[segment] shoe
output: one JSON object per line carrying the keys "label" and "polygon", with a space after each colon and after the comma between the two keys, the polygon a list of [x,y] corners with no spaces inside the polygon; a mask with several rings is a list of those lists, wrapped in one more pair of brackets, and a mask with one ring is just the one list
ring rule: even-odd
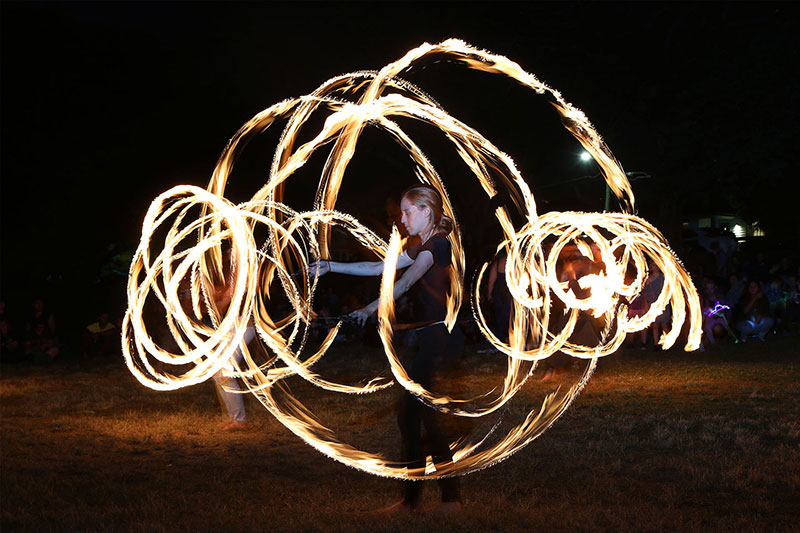
{"label": "shoe", "polygon": [[640,350],[643,350],[641,351],[647,350],[647,347],[644,343],[642,346],[641,344]]}

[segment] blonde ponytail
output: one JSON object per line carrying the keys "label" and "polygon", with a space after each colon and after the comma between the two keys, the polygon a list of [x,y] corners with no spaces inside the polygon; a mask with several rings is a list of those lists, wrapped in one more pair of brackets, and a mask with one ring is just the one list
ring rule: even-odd
{"label": "blonde ponytail", "polygon": [[437,230],[447,236],[454,228],[454,224],[452,220],[447,215],[442,214],[439,221],[437,225]]}

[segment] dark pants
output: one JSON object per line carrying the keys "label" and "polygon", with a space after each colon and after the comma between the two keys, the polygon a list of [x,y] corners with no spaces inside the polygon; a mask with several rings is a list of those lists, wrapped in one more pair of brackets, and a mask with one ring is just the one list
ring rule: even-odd
{"label": "dark pants", "polygon": [[509,337],[509,332],[511,316],[511,297],[506,288],[502,291],[494,291],[493,299],[495,315],[495,334],[499,339],[507,341]]}
{"label": "dark pants", "polygon": [[[453,457],[448,443],[455,441],[457,437],[454,431],[448,429],[447,418],[452,418],[425,405],[410,393],[404,392],[401,399],[398,420],[402,441],[402,459],[412,468],[425,468],[427,455],[432,456],[433,462],[438,465],[452,463]],[[419,350],[409,374],[412,379],[431,391],[437,393],[446,393],[449,383],[447,378],[452,376],[455,371],[464,343],[463,335],[457,326],[450,335],[443,323],[418,330]],[[442,493],[442,502],[461,502],[458,476],[438,480]],[[422,487],[421,481],[404,481],[404,503],[414,506],[419,504]],[[425,429],[427,439],[423,444],[422,433],[423,425]]]}

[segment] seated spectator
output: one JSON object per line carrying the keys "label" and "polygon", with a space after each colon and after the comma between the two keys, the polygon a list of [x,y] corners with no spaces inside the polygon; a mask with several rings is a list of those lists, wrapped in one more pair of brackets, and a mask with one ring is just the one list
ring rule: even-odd
{"label": "seated spectator", "polygon": [[725,305],[718,286],[712,278],[706,278],[704,281],[701,302],[703,313],[703,345],[707,344],[715,344],[717,338],[721,337],[726,333],[728,316],[725,310],[719,310],[719,305]]}
{"label": "seated spectator", "polygon": [[770,314],[774,317],[780,306],[781,306],[783,293],[781,280],[778,278],[772,278],[769,282],[762,285],[762,290],[768,301]]}
{"label": "seated spectator", "polygon": [[791,263],[788,257],[783,256],[780,261],[772,266],[769,270],[769,275],[774,278],[775,277],[779,278],[782,284],[786,282],[788,277],[793,274],[793,268]]}
{"label": "seated spectator", "polygon": [[97,316],[97,321],[88,325],[84,331],[83,340],[83,357],[92,358],[96,356],[103,357],[118,353],[120,348],[118,331],[115,325],[109,321],[109,314],[106,312],[102,312]]}
{"label": "seated spectator", "polygon": [[785,318],[787,305],[789,297],[789,292],[784,286],[782,279],[775,277],[762,288],[769,303],[769,314],[775,321],[775,327],[776,331],[783,331],[785,327]]}
{"label": "seated spectator", "polygon": [[26,335],[30,336],[35,332],[36,326],[41,324],[45,325],[47,332],[50,336],[55,337],[56,333],[56,324],[55,315],[49,310],[45,306],[44,300],[40,298],[35,298],[32,304],[32,313],[26,322],[25,329]]}
{"label": "seated spectator", "polygon": [[53,361],[59,354],[59,349],[57,341],[54,335],[52,335],[45,324],[40,322],[34,326],[33,333],[26,342],[25,352],[27,357],[37,364],[45,364]]}
{"label": "seated spectator", "polygon": [[22,357],[22,345],[19,340],[16,339],[11,329],[9,321],[3,316],[0,320],[0,359],[3,363],[18,362]]}
{"label": "seated spectator", "polygon": [[749,335],[757,335],[763,341],[774,325],[774,319],[769,316],[769,303],[766,297],[763,293],[760,285],[757,281],[753,280],[748,285],[747,293],[743,299],[742,313],[745,318],[741,321],[737,323],[737,329],[743,342]]}

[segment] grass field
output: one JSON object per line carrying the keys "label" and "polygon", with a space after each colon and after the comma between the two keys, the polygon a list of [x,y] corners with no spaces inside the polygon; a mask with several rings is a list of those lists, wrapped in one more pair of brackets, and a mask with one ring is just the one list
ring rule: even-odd
{"label": "grass field", "polygon": [[[248,417],[260,427],[257,431],[225,433],[219,429],[223,419],[210,383],[166,394],[139,386],[120,361],[82,363],[70,360],[47,367],[4,366],[0,380],[2,484],[0,496],[2,530],[243,531],[385,530],[504,531],[592,530],[597,531],[800,531],[800,338],[788,337],[740,345],[724,344],[704,353],[621,351],[609,358],[566,414],[544,435],[506,462],[463,478],[464,511],[443,519],[424,514],[387,518],[371,514],[398,499],[397,482],[364,474],[324,457],[295,437],[248,396]],[[346,399],[332,399],[297,385],[326,421],[347,428],[355,417]],[[352,431],[353,439],[393,445],[393,416]],[[466,352],[466,366],[480,375],[476,382],[497,378],[471,346]],[[434,505],[439,493],[435,483],[426,484],[425,503]],[[357,352],[368,348],[350,345],[340,348]],[[538,381],[524,394],[535,395]],[[557,378],[569,382],[571,373]]]}

